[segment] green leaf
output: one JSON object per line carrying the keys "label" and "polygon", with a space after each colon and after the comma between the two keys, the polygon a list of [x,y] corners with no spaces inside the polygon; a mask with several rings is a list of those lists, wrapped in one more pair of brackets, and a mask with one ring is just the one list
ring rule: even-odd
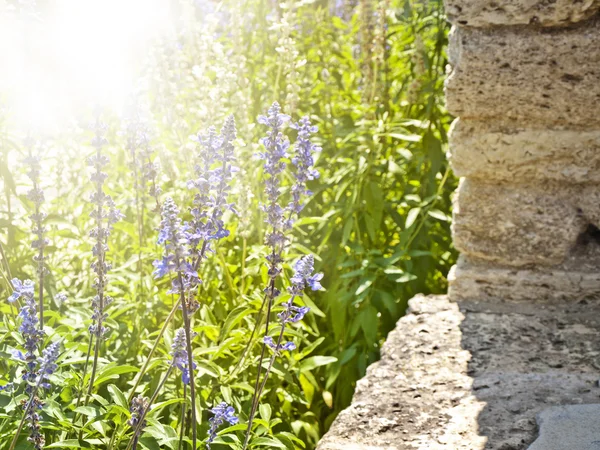
{"label": "green leaf", "polygon": [[98,386],[103,383],[111,379],[118,379],[120,375],[133,372],[138,372],[140,368],[132,366],[123,365],[121,366],[115,366],[109,367],[104,369],[99,372],[98,376],[94,382],[94,386]]}
{"label": "green leaf", "polygon": [[441,211],[437,209],[433,209],[429,211],[428,210],[428,215],[439,220],[444,221],[450,221],[450,217],[448,215]]}
{"label": "green leaf", "polygon": [[45,448],[92,448],[86,441],[80,441],[76,439],[68,439],[66,440],[58,441],[44,447]]}
{"label": "green leaf", "polygon": [[366,291],[373,283],[373,279],[367,279],[360,284],[355,293],[355,295],[359,295]]}
{"label": "green leaf", "polygon": [[245,305],[241,305],[231,311],[227,317],[221,328],[219,336],[218,341],[222,341],[230,332],[234,326],[238,323],[247,315],[252,313],[252,310]]}
{"label": "green leaf", "polygon": [[389,133],[389,136],[403,141],[414,142],[420,142],[422,138],[422,136],[418,135],[410,135],[398,133]]}
{"label": "green leaf", "polygon": [[417,208],[413,208],[408,212],[405,223],[405,228],[409,228],[413,225],[420,213],[421,209],[420,207],[415,207]]}
{"label": "green leaf", "polygon": [[122,407],[126,409],[130,408],[129,407],[127,400],[125,396],[122,392],[116,385],[112,384],[107,388],[110,393],[112,398],[115,403]]}
{"label": "green leaf", "polygon": [[305,359],[300,362],[299,367],[301,372],[312,370],[317,367],[323,366],[337,362],[338,359],[336,357],[326,356],[314,356]]}
{"label": "green leaf", "polygon": [[406,283],[414,280],[418,278],[416,275],[408,273],[405,273],[395,280],[393,280],[397,283]]}
{"label": "green leaf", "polygon": [[259,411],[260,415],[265,421],[269,422],[271,418],[271,408],[269,404],[268,403],[264,403],[259,406]]}
{"label": "green leaf", "polygon": [[266,446],[272,448],[279,448],[288,450],[287,449],[287,447],[279,441],[269,437],[260,437],[258,438],[252,439],[251,444],[258,447],[261,446]]}

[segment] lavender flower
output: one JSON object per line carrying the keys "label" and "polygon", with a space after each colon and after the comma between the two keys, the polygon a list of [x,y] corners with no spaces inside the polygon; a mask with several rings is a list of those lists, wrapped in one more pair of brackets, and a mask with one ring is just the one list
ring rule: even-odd
{"label": "lavender flower", "polygon": [[222,402],[210,411],[215,415],[209,419],[210,426],[208,438],[207,443],[207,449],[210,449],[210,445],[215,439],[217,434],[217,430],[223,423],[227,422],[231,425],[237,424],[239,420],[235,415],[235,409],[231,406],[224,402]]}
{"label": "lavender flower", "polygon": [[305,116],[297,123],[290,126],[298,130],[297,140],[294,147],[295,153],[292,159],[292,163],[296,168],[295,174],[296,181],[291,189],[292,199],[288,206],[288,210],[290,213],[290,219],[285,223],[288,228],[292,228],[293,222],[291,219],[292,214],[298,214],[303,210],[302,196],[313,194],[306,187],[307,181],[319,178],[319,172],[313,168],[314,164],[313,154],[321,151],[320,147],[312,143],[310,139],[312,134],[318,131],[318,126],[312,126],[309,117]]}
{"label": "lavender flower", "polygon": [[95,128],[96,134],[92,141],[92,145],[96,148],[96,154],[88,159],[88,165],[95,169],[90,178],[96,184],[96,190],[91,196],[90,200],[95,206],[90,215],[95,221],[96,225],[90,233],[91,237],[96,239],[92,252],[97,259],[90,265],[96,276],[93,286],[97,292],[92,301],[92,324],[89,328],[91,335],[101,339],[107,330],[103,323],[108,316],[105,311],[106,307],[112,302],[112,298],[105,294],[107,279],[107,273],[111,268],[111,264],[106,262],[106,253],[108,249],[108,239],[115,223],[119,221],[123,216],[116,207],[112,198],[103,192],[103,184],[108,175],[101,170],[110,162],[107,157],[102,154],[101,150],[108,142],[104,136],[106,131],[106,126],[97,119]]}
{"label": "lavender flower", "polygon": [[[265,181],[265,190],[268,200],[268,205],[262,205],[261,209],[267,214],[266,221],[273,229],[266,236],[267,245],[273,248],[269,260],[273,268],[281,262],[281,249],[276,249],[283,246],[285,242],[283,231],[285,222],[284,217],[284,210],[279,203],[280,191],[280,183],[279,176],[287,166],[282,159],[287,157],[287,150],[290,144],[288,139],[282,133],[284,125],[290,120],[289,116],[282,114],[278,103],[274,102],[268,112],[268,116],[259,116],[258,123],[271,127],[266,136],[259,141],[266,149],[257,156],[265,161],[263,168],[267,177]],[[276,269],[270,275],[273,279],[280,273]]]}
{"label": "lavender flower", "polygon": [[43,302],[44,277],[48,272],[44,264],[45,259],[44,250],[49,242],[44,235],[46,229],[43,224],[46,217],[45,213],[41,212],[41,206],[44,201],[44,194],[40,186],[40,176],[41,166],[39,156],[33,154],[31,150],[33,143],[32,139],[28,138],[26,144],[29,148],[29,156],[25,159],[25,163],[29,166],[29,171],[27,174],[33,185],[32,189],[28,191],[27,196],[34,204],[34,213],[29,217],[32,222],[32,233],[36,236],[31,245],[32,248],[37,250],[37,254],[34,256],[34,260],[37,264],[37,270],[39,285],[39,298],[38,298],[40,318],[40,329],[43,328],[44,307]]}
{"label": "lavender flower", "polygon": [[59,355],[59,343],[57,342],[49,345],[43,352],[42,357],[38,359],[39,367],[39,372],[36,378],[37,384],[37,389],[32,389],[30,393],[31,398],[27,401],[22,401],[25,408],[25,419],[28,423],[30,431],[28,441],[33,442],[35,450],[42,450],[45,444],[45,437],[41,430],[39,411],[43,408],[44,403],[38,395],[39,389],[50,389],[49,376],[54,373],[57,367],[56,361]]}
{"label": "lavender flower", "polygon": [[11,281],[14,290],[13,293],[9,296],[8,301],[12,303],[13,302],[22,298],[34,297],[34,283],[30,280],[26,280],[23,282],[16,278],[13,278]]}
{"label": "lavender flower", "polygon": [[[131,415],[130,420],[129,418],[128,423],[133,429],[137,428],[140,421],[145,415],[149,407],[149,401],[148,397],[145,397],[140,394],[132,400],[130,409]],[[141,430],[148,424],[144,419],[141,425]]]}
{"label": "lavender flower", "polygon": [[296,296],[301,295],[307,285],[314,291],[319,290],[322,288],[320,281],[323,277],[322,273],[313,274],[314,270],[314,255],[308,255],[299,259],[294,266],[295,272],[291,279],[292,285],[288,290],[292,295]]}
{"label": "lavender flower", "polygon": [[[189,385],[190,381],[189,360],[187,351],[185,330],[181,328],[176,331],[173,343],[171,347],[172,365],[182,371],[182,380],[184,384]],[[196,364],[194,362],[193,369],[196,369]]]}
{"label": "lavender flower", "polygon": [[230,189],[230,184],[233,178],[233,174],[238,170],[232,163],[235,159],[233,142],[236,137],[235,121],[233,115],[229,115],[226,119],[222,129],[220,138],[221,140],[220,150],[216,159],[222,164],[211,172],[215,192],[213,198],[208,202],[208,206],[212,207],[212,215],[210,220],[212,225],[212,232],[209,238],[211,240],[217,240],[229,236],[229,231],[224,228],[222,217],[226,209],[235,213],[232,203],[226,203]]}
{"label": "lavender flower", "polygon": [[[213,127],[209,128],[207,133],[196,136],[192,139],[200,144],[199,161],[195,166],[195,179],[188,182],[188,188],[197,190],[193,201],[194,205],[190,212],[194,218],[191,225],[193,231],[190,235],[190,241],[193,247],[197,249],[202,241],[202,247],[205,252],[211,241],[221,239],[229,236],[229,231],[225,229],[222,217],[225,211],[229,210],[235,213],[232,203],[228,203],[228,199],[231,181],[237,169],[232,163],[235,159],[233,142],[236,137],[235,121],[233,116],[228,116],[219,136]],[[203,256],[203,250],[198,250],[199,259]]]}
{"label": "lavender flower", "polygon": [[24,405],[27,409],[25,413],[25,420],[27,421],[30,432],[28,439],[34,446],[35,450],[40,450],[44,448],[45,442],[45,438],[42,432],[40,422],[40,415],[38,411],[42,409],[45,403],[38,397],[35,394],[32,399]]}
{"label": "lavender flower", "polygon": [[190,246],[190,227],[187,223],[183,223],[179,215],[179,209],[172,198],[168,197],[164,201],[161,212],[162,216],[157,243],[165,247],[165,254],[161,260],[154,261],[155,270],[153,274],[156,278],[160,278],[169,273],[181,274],[181,281],[178,275],[172,281],[172,288],[168,293],[184,293],[191,311],[195,311],[199,305],[193,298],[193,291],[200,282],[197,271],[192,262]]}
{"label": "lavender flower", "polygon": [[58,359],[60,346],[59,342],[49,344],[48,347],[43,350],[42,357],[38,359],[39,366],[38,377],[38,381],[40,388],[46,389],[50,389],[49,377],[55,372],[58,367],[56,360]]}
{"label": "lavender flower", "polygon": [[270,336],[265,336],[263,339],[264,343],[266,344],[272,349],[276,351],[292,351],[296,349],[296,345],[293,342],[289,341],[278,346],[275,343],[272,337]]}
{"label": "lavender flower", "polygon": [[12,280],[15,291],[9,299],[13,298],[12,302],[19,298],[24,298],[24,304],[20,311],[19,316],[22,320],[19,331],[23,338],[24,344],[25,354],[19,351],[14,352],[14,356],[25,363],[26,367],[21,378],[27,383],[26,392],[31,392],[32,388],[31,383],[35,383],[37,376],[37,359],[36,355],[45,333],[38,328],[38,308],[35,298],[33,281],[27,280],[23,282],[17,279]]}
{"label": "lavender flower", "polygon": [[11,392],[14,388],[15,387],[14,383],[10,382],[2,386],[0,386],[0,392]]}
{"label": "lavender flower", "polygon": [[292,284],[287,290],[292,296],[288,302],[282,303],[285,309],[277,315],[282,324],[291,323],[296,323],[303,319],[305,315],[309,312],[310,308],[306,307],[298,307],[293,304],[294,297],[303,295],[304,289],[308,286],[314,291],[322,288],[320,281],[323,277],[322,273],[313,274],[314,270],[314,255],[308,255],[299,259],[294,266],[294,273],[291,279]]}
{"label": "lavender flower", "polygon": [[[125,120],[126,147],[129,151],[131,157],[132,169],[134,173],[136,192],[144,192],[147,185],[148,187],[148,193],[155,199],[158,210],[160,206],[158,198],[162,192],[157,183],[158,166],[152,160],[154,149],[151,144],[153,137],[153,130],[151,126],[152,117],[147,104],[134,95],[129,106],[128,114]],[[144,203],[143,196],[140,204]]]}

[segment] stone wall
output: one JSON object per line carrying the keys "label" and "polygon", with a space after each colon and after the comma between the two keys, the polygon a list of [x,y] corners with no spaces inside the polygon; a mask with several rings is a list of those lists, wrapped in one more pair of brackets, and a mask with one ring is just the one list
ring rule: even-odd
{"label": "stone wall", "polygon": [[[416,296],[382,348],[382,357],[359,382],[351,406],[341,413],[319,445],[317,450],[569,450],[598,448],[600,431],[571,442],[573,424],[548,424],[547,418],[575,417],[572,405],[600,403],[600,81],[600,0],[446,0],[446,11],[454,26],[449,47],[450,67],[446,86],[448,110],[458,117],[451,128],[450,162],[461,180],[454,204],[453,239],[462,256],[449,275],[449,296],[429,297]],[[578,417],[597,414],[597,406],[576,406]]]}
{"label": "stone wall", "polygon": [[449,46],[450,70],[446,85],[447,104],[450,112],[458,117],[452,126],[450,142],[450,160],[456,175],[462,178],[454,205],[453,240],[462,257],[450,275],[450,299],[491,298],[518,301],[557,301],[587,298],[600,293],[600,231],[600,0],[447,0],[447,14],[454,25]]}

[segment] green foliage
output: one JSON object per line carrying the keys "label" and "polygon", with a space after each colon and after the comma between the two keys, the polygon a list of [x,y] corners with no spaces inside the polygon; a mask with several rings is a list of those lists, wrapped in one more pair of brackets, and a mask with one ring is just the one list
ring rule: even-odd
{"label": "green foliage", "polygon": [[[256,321],[267,279],[263,239],[267,228],[258,205],[263,200],[261,163],[252,157],[265,130],[253,124],[274,99],[296,120],[307,113],[318,126],[322,152],[316,163],[322,177],[310,185],[314,193],[294,228],[294,239],[286,253],[285,278],[291,275],[290,263],[303,254],[315,253],[326,290],[301,299],[312,310],[303,323],[286,331],[286,339],[294,339],[299,349],[278,359],[259,408],[251,448],[313,448],[338,413],[349,404],[357,380],[364,375],[367,366],[378,359],[380,345],[405,309],[408,298],[419,292],[438,293],[446,290],[446,275],[456,256],[450,242],[450,195],[456,186],[445,159],[449,118],[442,101],[447,29],[440,1],[361,1],[342,18],[332,13],[327,1],[287,2],[282,9],[265,0],[229,1],[221,5],[228,13],[226,24],[192,19],[184,34],[156,44],[141,74],[146,81],[155,132],[154,145],[160,166],[162,190],[186,206],[192,203],[185,184],[193,172],[189,136],[212,125],[220,127],[226,114],[235,113],[239,134],[237,149],[241,171],[234,192],[240,217],[227,219],[231,233],[201,267],[200,310],[195,317],[199,436],[206,437],[210,407],[223,400],[233,405],[244,423],[249,410],[260,347],[261,332],[252,341],[248,358],[240,359]],[[116,301],[108,308],[110,334],[103,347],[92,399],[87,406],[75,407],[89,336],[90,299],[93,295],[90,203],[86,201],[93,189],[84,160],[92,152],[87,131],[71,130],[53,138],[42,171],[49,241],[45,292],[47,340],[63,339],[63,353],[50,397],[46,399],[42,424],[47,433],[47,448],[125,448],[131,431],[126,424],[134,381],[175,301],[167,292],[168,280],[152,280],[152,261],[160,256],[155,231],[160,220],[152,199],[134,188],[140,181],[139,165],[125,149],[125,139],[117,131],[123,126],[115,116],[110,122],[107,190],[126,216],[111,235],[108,256],[112,265],[108,290]],[[7,258],[2,257],[0,288],[0,386],[21,374],[10,353],[19,345],[14,308],[3,300],[10,294],[9,277],[36,279],[29,219],[33,207],[24,194],[29,187],[20,162],[27,153],[7,116],[0,124],[0,238]],[[178,448],[181,404],[186,402],[180,378],[172,376],[147,418],[149,425],[139,442],[142,449]],[[174,329],[182,322],[178,311],[174,326],[169,327],[136,391],[152,394],[165,371]],[[21,413],[20,398],[0,393],[0,448],[9,444]],[[245,423],[222,429],[213,449],[240,448]],[[30,448],[24,435],[16,448]],[[62,303],[56,295],[64,290],[69,297]]]}

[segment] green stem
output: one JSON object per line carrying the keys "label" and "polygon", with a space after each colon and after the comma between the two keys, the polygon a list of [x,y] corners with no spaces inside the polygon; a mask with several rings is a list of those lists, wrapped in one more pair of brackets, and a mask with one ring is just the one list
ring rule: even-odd
{"label": "green stem", "polygon": [[190,378],[189,382],[190,386],[191,408],[192,443],[192,450],[196,450],[197,440],[197,426],[195,406],[196,405],[195,392],[194,366],[191,342],[192,336],[191,323],[185,298],[183,277],[180,271],[177,273],[180,286],[180,300],[182,307],[186,345],[188,360],[188,367]]}
{"label": "green stem", "polygon": [[184,433],[185,429],[185,424],[186,406],[187,390],[187,386],[188,385],[184,384],[183,389],[183,400],[181,416],[180,421],[180,434],[178,446],[178,450],[182,450]]}
{"label": "green stem", "polygon": [[170,365],[169,368],[150,399],[148,403],[148,409],[144,410],[142,414],[139,418],[138,424],[134,430],[134,433],[126,449],[126,450],[130,450],[137,440],[139,434],[141,430],[146,416],[151,406],[155,401],[160,391],[163,387],[171,373],[173,369],[173,365]]}
{"label": "green stem", "polygon": [[283,338],[285,327],[285,322],[283,322],[281,326],[281,330],[277,340],[276,346],[272,356],[271,357],[266,371],[262,382],[258,390],[255,394],[253,401],[251,412],[248,421],[248,425],[244,442],[242,450],[246,450],[250,436],[253,422],[256,411],[258,407],[259,401],[267,381],[269,375],[272,369],[275,359],[278,354],[278,350],[281,344]]}
{"label": "green stem", "polygon": [[15,433],[13,439],[9,448],[9,450],[14,450],[16,443],[21,432],[23,428],[28,412],[31,408],[33,404],[33,401],[39,389],[39,387],[43,379],[44,378],[40,376],[33,390],[30,395],[30,397],[25,409],[21,420],[16,432]]}
{"label": "green stem", "polygon": [[180,299],[174,305],[162,326],[147,357],[145,362],[137,376],[136,376],[133,388],[132,388],[128,399],[128,403],[130,403],[135,395],[135,392],[142,378],[145,374],[148,366],[158,346],[161,339],[166,331],[167,328],[174,316],[180,304]]}
{"label": "green stem", "polygon": [[262,316],[263,312],[266,302],[267,298],[267,294],[265,292],[261,306],[258,312],[257,318],[250,337],[243,351],[241,356],[233,370],[230,375],[227,379],[227,381],[233,378],[241,367],[244,360],[253,342],[254,337],[258,328],[259,328],[262,321]]}
{"label": "green stem", "polygon": [[[249,418],[247,432],[244,445],[245,450],[249,437],[254,414],[254,406],[256,402],[262,369],[262,364],[266,351],[266,345],[263,340],[261,348],[261,353],[259,358],[259,362],[257,370],[257,375],[254,387],[254,395],[253,393],[251,412]],[[274,296],[275,280],[276,279],[272,278],[269,287],[270,293],[267,300],[267,307],[265,329],[265,336],[267,336],[269,330],[271,310],[273,305]]]}

